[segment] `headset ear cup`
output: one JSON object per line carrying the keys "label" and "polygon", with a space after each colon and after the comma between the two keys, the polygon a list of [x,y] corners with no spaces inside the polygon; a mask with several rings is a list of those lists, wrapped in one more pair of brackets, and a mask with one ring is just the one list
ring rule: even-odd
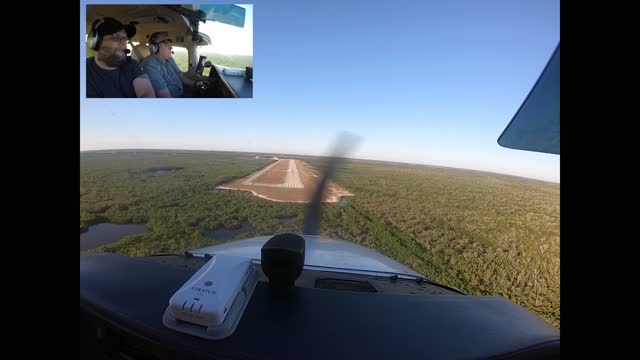
{"label": "headset ear cup", "polygon": [[87,38],[87,46],[93,51],[96,43],[95,32],[93,26],[92,27]]}
{"label": "headset ear cup", "polygon": [[95,32],[91,34],[89,38],[90,44],[90,48],[95,51],[99,50],[98,49],[99,41],[99,34],[96,32]]}
{"label": "headset ear cup", "polygon": [[157,37],[159,33],[157,32],[153,32],[149,37],[149,42],[148,40],[149,47],[151,54],[157,54],[159,51],[159,45],[156,41],[156,37]]}
{"label": "headset ear cup", "polygon": [[101,38],[99,34],[99,33],[96,32],[95,39],[94,47],[93,50],[98,52],[101,41]]}
{"label": "headset ear cup", "polygon": [[87,43],[90,49],[97,51],[99,46],[100,40],[101,40],[99,34],[97,30],[97,26],[101,23],[102,23],[104,19],[96,19],[93,23],[89,34]]}

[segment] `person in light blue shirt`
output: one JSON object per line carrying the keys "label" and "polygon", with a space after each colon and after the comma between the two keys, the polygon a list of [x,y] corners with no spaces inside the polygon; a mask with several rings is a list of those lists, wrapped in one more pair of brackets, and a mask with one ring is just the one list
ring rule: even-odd
{"label": "person in light blue shirt", "polygon": [[169,38],[168,32],[154,32],[149,39],[149,47],[152,54],[143,61],[143,68],[146,74],[148,74],[150,80],[157,97],[183,97],[185,94],[185,86],[192,88],[196,86],[203,86],[202,81],[195,81],[190,79],[180,70],[172,56],[172,39]]}

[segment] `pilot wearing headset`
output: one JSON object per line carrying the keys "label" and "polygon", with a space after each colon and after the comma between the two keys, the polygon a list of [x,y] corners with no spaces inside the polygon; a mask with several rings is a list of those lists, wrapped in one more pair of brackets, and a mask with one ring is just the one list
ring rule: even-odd
{"label": "pilot wearing headset", "polygon": [[169,36],[168,32],[155,32],[149,38],[148,42],[151,55],[144,59],[143,64],[144,70],[149,76],[152,86],[156,93],[157,97],[183,97],[185,93],[184,85],[192,87],[208,86],[205,81],[195,81],[190,79],[180,70],[172,56],[172,40]]}
{"label": "pilot wearing headset", "polygon": [[125,25],[113,18],[107,17],[94,20],[87,41],[88,47],[95,51],[95,56],[86,59],[86,98],[118,98],[141,97],[156,97],[148,76],[137,62],[126,56],[126,46],[127,40],[135,35],[137,29],[132,25]]}

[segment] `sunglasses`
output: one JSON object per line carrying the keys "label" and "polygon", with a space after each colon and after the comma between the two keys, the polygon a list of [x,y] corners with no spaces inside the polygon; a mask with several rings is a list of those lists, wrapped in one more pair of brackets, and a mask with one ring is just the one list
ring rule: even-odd
{"label": "sunglasses", "polygon": [[163,44],[170,45],[172,44],[172,40],[170,39],[165,39],[165,40],[157,42],[157,44]]}

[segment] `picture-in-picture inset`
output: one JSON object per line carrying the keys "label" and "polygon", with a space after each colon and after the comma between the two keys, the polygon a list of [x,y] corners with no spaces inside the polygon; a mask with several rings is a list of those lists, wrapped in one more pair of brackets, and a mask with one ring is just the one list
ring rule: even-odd
{"label": "picture-in-picture inset", "polygon": [[86,5],[86,98],[125,98],[148,97],[183,98],[253,98],[253,17],[252,4],[236,5],[232,4],[130,5]]}

